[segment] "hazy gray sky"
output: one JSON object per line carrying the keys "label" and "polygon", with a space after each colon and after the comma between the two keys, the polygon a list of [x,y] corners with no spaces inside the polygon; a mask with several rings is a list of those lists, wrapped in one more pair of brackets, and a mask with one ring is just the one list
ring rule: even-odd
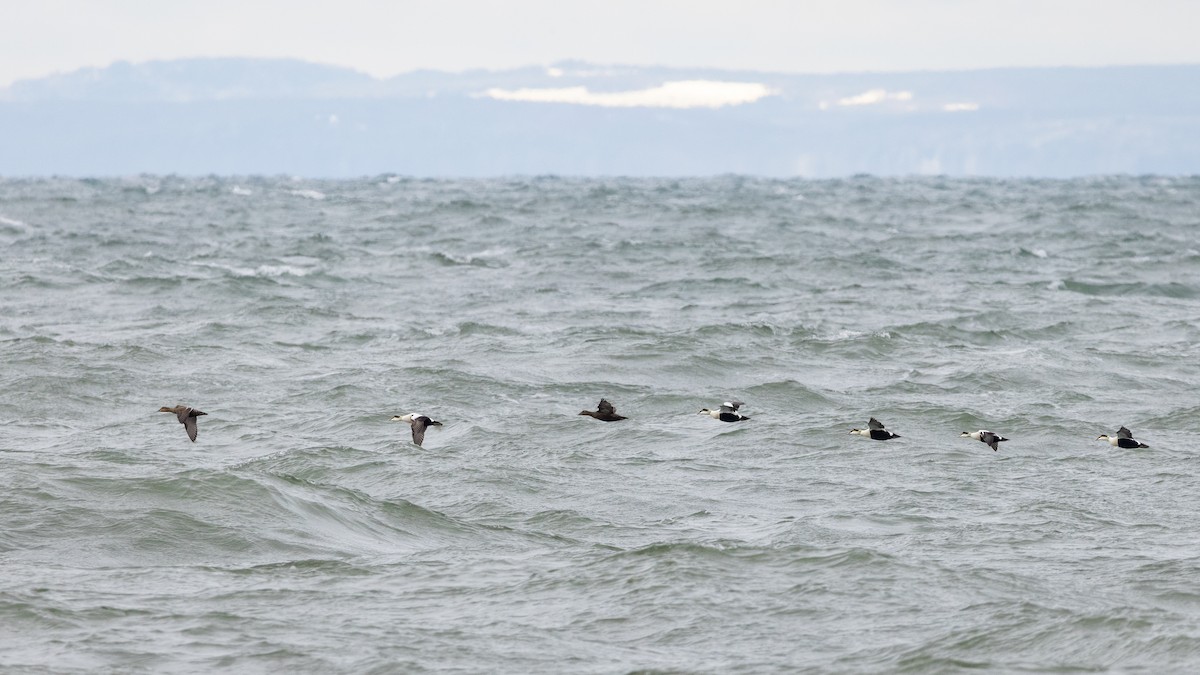
{"label": "hazy gray sky", "polygon": [[420,69],[506,68],[578,59],[604,64],[699,66],[791,72],[821,72],[967,69],[983,67],[1179,63],[1200,63],[1200,2],[1193,0],[548,0],[392,0],[5,0],[0,23],[0,87],[15,80],[113,63],[202,56],[290,57],[352,67],[380,77]]}

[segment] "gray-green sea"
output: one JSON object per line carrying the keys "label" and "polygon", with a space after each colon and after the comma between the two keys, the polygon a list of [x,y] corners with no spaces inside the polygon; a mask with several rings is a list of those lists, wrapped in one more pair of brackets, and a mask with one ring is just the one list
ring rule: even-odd
{"label": "gray-green sea", "polygon": [[[387,176],[329,182],[288,178],[139,176],[119,179],[0,178],[0,671],[41,673],[288,672],[336,673],[917,672],[1197,672],[1200,658],[1200,177],[1103,177],[1062,181],[867,177],[823,181],[744,178],[424,180]],[[418,449],[393,415],[416,411],[443,422]],[[749,422],[726,424],[696,413],[728,399],[744,400]],[[881,443],[847,433],[874,415],[902,437]],[[160,405],[203,409],[196,443]],[[604,397],[630,419],[610,424],[577,415]],[[1122,450],[1095,439],[1124,425],[1150,449]],[[980,428],[1007,435],[998,452],[958,434]]]}

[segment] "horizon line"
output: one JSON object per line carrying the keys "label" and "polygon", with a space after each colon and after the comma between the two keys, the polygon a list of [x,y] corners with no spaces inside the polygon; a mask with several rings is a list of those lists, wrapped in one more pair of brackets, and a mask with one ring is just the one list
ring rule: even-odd
{"label": "horizon line", "polygon": [[620,63],[601,63],[572,58],[564,58],[545,63],[537,63],[501,68],[473,67],[458,69],[417,68],[395,72],[390,75],[378,75],[354,66],[299,57],[277,56],[189,56],[140,60],[116,59],[102,66],[81,66],[71,70],[56,70],[39,76],[21,77],[0,83],[0,91],[21,83],[42,81],[91,71],[100,72],[120,66],[138,67],[155,64],[210,61],[244,61],[301,63],[314,66],[339,69],[364,76],[379,82],[422,73],[461,75],[472,73],[502,73],[533,69],[551,70],[565,66],[584,66],[613,69],[632,69],[689,72],[705,71],[718,73],[805,77],[958,73],[1004,71],[1095,70],[1148,68],[1177,68],[1200,67],[1200,62],[1116,63],[1097,65],[1058,64],[1054,65],[1009,65],[955,68],[880,69],[875,70],[793,71],[765,69],[729,68],[706,65],[687,66]]}

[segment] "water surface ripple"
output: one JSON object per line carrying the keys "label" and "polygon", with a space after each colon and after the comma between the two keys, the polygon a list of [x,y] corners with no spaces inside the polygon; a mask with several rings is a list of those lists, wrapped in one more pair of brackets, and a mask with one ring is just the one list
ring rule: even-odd
{"label": "water surface ripple", "polygon": [[[1064,181],[957,179],[762,180],[749,178],[420,180],[385,176],[352,181],[138,176],[116,180],[0,179],[0,667],[17,672],[725,672],[1194,671],[1200,669],[1200,463],[1200,178],[1116,177]],[[417,449],[390,415],[417,410],[446,422]],[[195,445],[160,407],[179,402],[206,410]],[[733,396],[753,421],[729,426],[694,413]],[[1094,439],[1125,424],[1152,449],[1124,452]],[[846,433],[875,415],[903,437],[883,444]],[[576,415],[604,396],[631,419],[610,425]],[[982,427],[1011,437],[998,453],[957,433]]]}

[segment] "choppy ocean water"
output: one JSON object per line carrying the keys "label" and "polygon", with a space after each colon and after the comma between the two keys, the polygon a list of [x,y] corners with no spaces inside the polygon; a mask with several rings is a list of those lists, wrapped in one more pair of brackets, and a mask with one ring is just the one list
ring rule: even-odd
{"label": "choppy ocean water", "polygon": [[[991,180],[525,179],[462,181],[378,177],[354,181],[148,177],[117,180],[0,179],[0,666],[15,672],[719,672],[1196,671],[1200,666],[1200,178],[1116,177],[1065,181]],[[416,410],[445,422],[417,449],[392,415]],[[180,403],[206,410],[195,445],[160,407]],[[734,397],[753,421],[729,426],[695,413]],[[903,437],[883,443],[847,434],[874,415]],[[630,419],[611,425],[576,415],[604,396]],[[1094,439],[1125,424],[1150,450],[1119,450]],[[982,427],[1010,437],[997,452],[958,433]]]}

